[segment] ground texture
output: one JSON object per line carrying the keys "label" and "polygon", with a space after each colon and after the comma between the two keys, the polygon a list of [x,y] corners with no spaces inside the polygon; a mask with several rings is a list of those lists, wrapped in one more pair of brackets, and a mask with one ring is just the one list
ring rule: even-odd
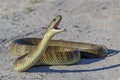
{"label": "ground texture", "polygon": [[[0,0],[0,80],[54,80],[120,80],[120,47],[120,1],[118,0]],[[109,56],[104,59],[82,59],[77,63],[79,64],[68,66],[45,66],[34,68],[29,69],[28,72],[23,72],[19,73],[14,71],[13,68],[13,63],[16,57],[12,56],[9,51],[9,46],[11,42],[12,41],[19,38],[28,37],[34,37],[39,38],[43,37],[43,35],[45,31],[47,26],[52,19],[52,18],[57,15],[62,15],[63,19],[60,25],[60,28],[62,28],[66,29],[66,31],[59,34],[54,37],[54,39],[60,39],[72,41],[78,41],[82,42],[93,43],[107,46],[109,49]]]}

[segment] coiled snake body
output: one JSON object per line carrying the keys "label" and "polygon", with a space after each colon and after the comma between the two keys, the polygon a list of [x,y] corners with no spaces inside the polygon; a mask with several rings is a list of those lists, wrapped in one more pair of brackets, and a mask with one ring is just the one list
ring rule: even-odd
{"label": "coiled snake body", "polygon": [[97,56],[98,57],[105,57],[107,54],[103,54],[104,47],[107,53],[107,48],[104,46],[94,44],[79,42],[75,42],[59,40],[51,40],[52,37],[56,34],[60,32],[64,31],[64,29],[61,29],[57,27],[60,22],[62,18],[60,15],[57,15],[53,20],[48,26],[47,30],[43,38],[42,39],[34,38],[24,38],[13,41],[11,45],[10,50],[13,55],[17,55],[20,56],[16,61],[15,59],[14,65],[14,69],[18,71],[24,71],[31,67],[31,66],[36,65],[64,65],[77,63],[80,59],[80,51],[86,52]]}

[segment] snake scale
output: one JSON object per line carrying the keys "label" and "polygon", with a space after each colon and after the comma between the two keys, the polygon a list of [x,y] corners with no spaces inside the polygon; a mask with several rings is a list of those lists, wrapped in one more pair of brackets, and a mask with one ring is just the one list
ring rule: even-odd
{"label": "snake scale", "polygon": [[[104,46],[99,45],[95,44],[79,42],[66,41],[62,40],[51,40],[51,39],[54,35],[63,31],[65,30],[63,29],[58,28],[58,26],[61,21],[62,17],[59,15],[57,16],[56,16],[48,26],[48,27],[43,37],[44,38],[38,39],[40,38],[25,38],[14,40],[10,46],[10,50],[11,54],[19,56],[21,56],[15,60],[14,65],[14,69],[17,71],[24,71],[30,68],[31,66],[36,65],[63,65],[74,64],[78,62],[80,60],[81,52],[85,52],[89,54],[91,54],[98,57],[106,57],[107,55],[107,48]],[[105,54],[104,51],[104,50],[106,50]]]}

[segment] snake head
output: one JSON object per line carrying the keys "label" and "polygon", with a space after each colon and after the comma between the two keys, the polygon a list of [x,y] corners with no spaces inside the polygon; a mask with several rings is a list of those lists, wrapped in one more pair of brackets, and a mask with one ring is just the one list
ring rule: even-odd
{"label": "snake head", "polygon": [[49,25],[47,29],[47,33],[49,31],[53,31],[51,32],[55,34],[56,33],[58,33],[64,31],[64,29],[62,29],[58,28],[58,26],[62,19],[62,17],[63,16],[59,15],[55,17]]}

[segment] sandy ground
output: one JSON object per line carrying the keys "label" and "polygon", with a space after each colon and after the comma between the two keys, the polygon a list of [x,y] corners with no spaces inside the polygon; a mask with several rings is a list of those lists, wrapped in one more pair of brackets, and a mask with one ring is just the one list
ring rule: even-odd
{"label": "sandy ground", "polygon": [[[54,80],[120,80],[120,47],[120,35],[119,37],[120,31],[120,0],[0,0],[0,80]],[[66,29],[66,31],[59,34],[54,37],[54,39],[60,39],[72,41],[76,41],[93,43],[100,44],[107,46],[109,49],[109,54],[110,56],[104,59],[81,59],[79,63],[75,65],[67,66],[44,66],[36,68],[32,68],[27,72],[23,72],[19,73],[14,71],[13,68],[13,61],[14,61],[16,57],[14,57],[10,54],[9,50],[9,46],[11,42],[15,39],[25,37],[34,37],[41,38],[45,31],[45,29],[49,23],[53,18],[53,17],[57,15],[62,15],[63,19],[60,25],[60,28],[62,28]]]}

